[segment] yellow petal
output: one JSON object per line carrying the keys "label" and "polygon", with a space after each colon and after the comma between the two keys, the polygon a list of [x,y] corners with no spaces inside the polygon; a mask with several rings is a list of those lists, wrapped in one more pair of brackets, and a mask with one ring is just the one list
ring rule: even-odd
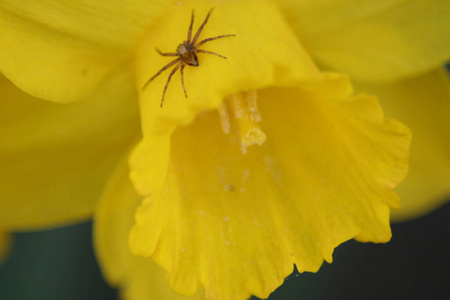
{"label": "yellow petal", "polygon": [[132,255],[128,247],[128,235],[134,220],[134,212],[141,200],[133,188],[128,177],[128,169],[125,159],[116,169],[108,184],[96,211],[94,226],[94,240],[96,252],[102,271],[109,283],[120,290],[123,299],[136,300],[153,300],[168,299],[172,300],[205,299],[201,294],[194,298],[188,298],[180,295],[173,291],[165,279],[165,271],[149,258],[144,258]]}
{"label": "yellow petal", "polygon": [[[202,113],[190,126],[178,128],[171,137],[169,170],[161,189],[154,189],[137,210],[136,224],[131,233],[130,245],[135,253],[146,256],[150,255],[167,270],[171,285],[178,291],[187,295],[195,293],[201,284],[205,286],[207,299],[245,299],[252,294],[265,299],[292,272],[294,262],[300,271],[317,271],[324,260],[331,262],[334,248],[343,242],[354,237],[362,241],[385,242],[390,239],[389,208],[399,206],[397,195],[391,191],[405,175],[409,138],[409,131],[399,123],[384,118],[376,100],[368,96],[344,99],[330,99],[314,92],[296,88],[271,88],[260,91],[261,128],[268,136],[263,146],[252,146],[244,156],[239,143],[232,134],[223,134],[217,112]],[[153,177],[157,169],[163,169],[162,163],[152,157],[140,157],[154,162],[147,175]]]}
{"label": "yellow petal", "polygon": [[422,76],[395,84],[377,87],[368,86],[360,87],[365,90],[370,91],[379,95],[387,115],[403,121],[414,132],[411,146],[410,169],[405,181],[401,183],[397,191],[400,195],[402,200],[402,208],[393,211],[392,217],[395,222],[418,216],[426,213],[447,201],[450,189],[450,120],[448,116],[450,109],[450,87],[448,75],[442,69]]}
{"label": "yellow petal", "polygon": [[349,74],[354,80],[375,81],[392,81],[401,79],[406,77],[425,73],[440,66],[450,58],[450,2],[438,0],[395,0],[380,1],[364,0],[309,0],[305,1],[289,0],[278,1],[286,16],[304,43],[306,48],[317,61],[329,68]]}
{"label": "yellow petal", "polygon": [[[271,1],[215,1],[197,0],[195,1],[183,2],[169,10],[162,23],[157,26],[144,38],[136,56],[136,64],[138,87],[140,94],[143,128],[144,133],[164,131],[178,124],[187,124],[192,121],[196,113],[206,109],[217,108],[225,96],[238,91],[264,87],[272,84],[289,85],[295,82],[316,82],[322,76],[283,19],[276,6]],[[212,7],[214,7],[208,22],[198,40],[225,34],[235,34],[236,36],[215,40],[203,45],[201,49],[216,52],[227,57],[227,60],[210,54],[198,53],[199,67],[187,66],[184,71],[184,79],[188,98],[186,99],[181,85],[180,72],[176,73],[167,89],[163,109],[160,108],[163,90],[168,78],[171,68],[157,77],[143,89],[145,83],[163,67],[172,61],[174,57],[161,56],[155,51],[155,47],[164,52],[175,52],[179,44],[186,40],[192,9],[195,9],[194,33],[201,24]]]}
{"label": "yellow petal", "polygon": [[131,49],[138,41],[147,27],[153,24],[169,1],[157,1],[135,0],[106,2],[102,1],[72,1],[50,0],[25,2],[12,0],[5,0],[0,3],[0,33],[2,46],[0,48],[0,71],[20,88],[28,93],[40,98],[58,102],[70,102],[90,94],[107,75],[129,57]]}
{"label": "yellow petal", "polygon": [[3,262],[11,250],[12,238],[10,234],[6,232],[0,231],[0,264]]}
{"label": "yellow petal", "polygon": [[44,102],[25,94],[4,78],[0,79],[1,88],[0,115],[0,216],[0,228],[20,230],[45,227],[87,219],[91,214],[109,174],[131,141],[139,136],[138,112],[130,72],[125,68],[121,68],[119,74],[114,74],[108,84],[102,85],[94,96],[86,101],[72,104],[59,104]]}

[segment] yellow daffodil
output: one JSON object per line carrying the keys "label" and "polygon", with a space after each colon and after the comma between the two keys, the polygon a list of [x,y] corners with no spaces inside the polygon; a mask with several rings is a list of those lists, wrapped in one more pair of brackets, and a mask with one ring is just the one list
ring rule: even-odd
{"label": "yellow daffodil", "polygon": [[[436,1],[405,1],[392,5],[363,1],[355,8],[355,1],[126,1],[112,4],[100,1],[5,1],[0,5],[0,71],[22,90],[38,98],[67,104],[42,103],[2,79],[2,229],[40,228],[88,218],[103,190],[103,198],[95,211],[97,252],[105,274],[112,284],[121,287],[125,299],[177,299],[182,298],[162,282],[165,273],[153,261],[165,269],[172,289],[184,295],[194,295],[202,285],[205,293],[197,293],[199,299],[247,299],[252,294],[265,298],[292,272],[294,263],[300,271],[317,271],[324,260],[331,262],[333,249],[351,237],[361,241],[385,242],[390,239],[389,211],[401,205],[393,190],[406,174],[410,132],[400,123],[384,117],[376,98],[365,94],[354,95],[347,76],[335,73],[321,73],[310,55],[325,67],[347,73],[362,81],[397,81],[436,68],[448,57],[446,10]],[[164,107],[159,106],[170,69],[142,88],[172,57],[160,56],[153,48],[172,53],[185,40],[192,10],[195,11],[195,30],[213,6],[215,8],[199,39],[233,33],[235,36],[206,43],[202,48],[228,57],[198,53],[200,65],[183,69],[188,98],[185,99],[179,72],[174,75],[165,95]],[[436,36],[425,35],[420,43],[414,36],[430,20],[438,30]],[[409,17],[401,9],[407,2]],[[374,39],[362,39],[371,31]],[[407,47],[412,55],[400,55]],[[427,9],[436,15],[428,19]]]}

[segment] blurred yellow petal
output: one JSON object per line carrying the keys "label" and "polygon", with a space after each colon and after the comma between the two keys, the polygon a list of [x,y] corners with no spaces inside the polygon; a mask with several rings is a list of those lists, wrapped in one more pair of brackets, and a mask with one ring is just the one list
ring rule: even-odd
{"label": "blurred yellow petal", "polygon": [[30,1],[3,0],[0,4],[0,33],[2,46],[0,48],[0,71],[25,92],[40,98],[58,102],[70,102],[91,94],[102,80],[122,63],[129,58],[131,50],[148,27],[154,23],[169,1],[128,0],[124,1],[98,1],[84,0],[80,1],[56,0]]}
{"label": "blurred yellow petal", "polygon": [[11,249],[12,243],[12,237],[9,233],[2,231],[0,231],[0,264],[6,259]]}
{"label": "blurred yellow petal", "polygon": [[450,119],[448,115],[450,108],[450,90],[449,77],[442,69],[427,74],[423,76],[394,84],[379,87],[365,86],[360,88],[377,94],[380,98],[387,115],[403,121],[414,132],[411,146],[410,167],[408,175],[397,190],[402,200],[402,208],[393,211],[392,217],[395,222],[418,216],[426,213],[440,205],[449,198],[450,184]]}
{"label": "blurred yellow petal", "polygon": [[42,101],[25,94],[3,77],[0,81],[0,137],[1,141],[0,148],[0,228],[12,230],[32,229],[64,224],[85,219],[91,215],[101,193],[104,184],[117,161],[132,140],[138,137],[139,130],[137,106],[130,72],[125,68],[121,68],[119,73],[113,75],[108,83],[100,87],[98,92],[91,99],[73,104],[57,104]]}
{"label": "blurred yellow petal", "polygon": [[304,1],[290,0],[283,0],[279,2],[287,18],[295,29],[306,48],[317,61],[328,68],[350,74],[354,80],[375,81],[392,81],[419,74],[423,74],[440,66],[450,58],[450,2],[438,0],[384,0],[380,1],[364,0],[308,0]]}
{"label": "blurred yellow petal", "polygon": [[[317,271],[324,259],[331,263],[334,248],[343,242],[354,237],[363,241],[385,242],[390,239],[389,208],[399,206],[397,195],[391,191],[405,174],[409,132],[400,123],[384,119],[375,98],[364,96],[342,100],[330,100],[296,88],[270,89],[260,91],[261,128],[268,137],[264,145],[249,147],[247,155],[242,154],[239,140],[232,133],[228,136],[223,133],[217,112],[202,113],[190,126],[177,129],[171,137],[169,170],[162,188],[152,191],[136,212],[136,225],[131,234],[130,246],[136,254],[150,256],[167,269],[171,284],[178,291],[187,295],[194,294],[201,283],[205,286],[207,299],[245,299],[252,294],[265,298],[292,272],[294,262],[300,271]],[[165,168],[156,156],[145,157],[154,164],[146,176],[163,176],[157,170]]]}
{"label": "blurred yellow petal", "polygon": [[200,292],[197,297],[189,298],[180,295],[173,291],[165,279],[165,271],[152,260],[132,255],[128,246],[128,235],[134,223],[134,213],[141,200],[132,186],[128,176],[128,169],[125,159],[116,169],[106,188],[95,215],[94,232],[94,238],[95,248],[103,273],[110,284],[120,289],[123,299],[130,300],[155,300],[168,299],[173,300],[204,299]]}

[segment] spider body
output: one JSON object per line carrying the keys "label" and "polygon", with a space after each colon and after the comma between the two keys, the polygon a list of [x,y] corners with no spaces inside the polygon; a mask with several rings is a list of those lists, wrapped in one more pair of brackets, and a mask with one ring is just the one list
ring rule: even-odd
{"label": "spider body", "polygon": [[184,74],[183,72],[186,65],[198,67],[199,63],[197,53],[213,54],[222,58],[226,59],[226,57],[211,51],[201,50],[198,48],[207,42],[221,38],[235,36],[235,34],[222,35],[205,39],[198,42],[197,41],[203,29],[207,22],[212,11],[212,8],[208,13],[204,21],[201,25],[192,39],[192,30],[194,19],[194,12],[192,12],[191,20],[188,31],[187,40],[179,45],[174,53],[164,53],[157,49],[156,50],[161,56],[177,56],[177,58],[165,66],[146,82],[142,88],[143,91],[151,81],[167,69],[173,66],[174,67],[169,75],[163,91],[160,107],[163,106],[164,97],[168,86],[173,75],[180,69],[181,81],[185,96],[187,99],[187,95],[184,83]]}
{"label": "spider body", "polygon": [[198,58],[193,47],[185,41],[177,47],[177,52],[184,63],[191,66],[199,66]]}

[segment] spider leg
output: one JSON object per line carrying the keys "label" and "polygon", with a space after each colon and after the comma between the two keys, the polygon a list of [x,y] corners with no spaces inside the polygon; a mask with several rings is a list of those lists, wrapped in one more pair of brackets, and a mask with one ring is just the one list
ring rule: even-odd
{"label": "spider leg", "polygon": [[142,90],[144,90],[150,82],[164,71],[175,64],[181,60],[181,58],[177,58],[165,66],[152,77],[146,82],[142,88]]}
{"label": "spider leg", "polygon": [[161,55],[164,56],[177,56],[180,54],[176,53],[164,53],[162,52],[157,48],[154,49]]}
{"label": "spider leg", "polygon": [[191,22],[190,22],[187,38],[187,43],[190,44],[191,37],[192,33],[193,24],[194,20],[194,10],[192,10]]}
{"label": "spider leg", "polygon": [[195,44],[202,31],[208,20],[213,10],[213,8],[211,8],[206,17],[204,21],[201,25],[197,31],[195,36],[192,41],[191,45]]}
{"label": "spider leg", "polygon": [[165,86],[163,92],[162,98],[160,106],[161,108],[163,107],[163,103],[165,95],[167,89],[169,84],[172,77],[179,68],[184,65],[183,61],[180,61],[174,68],[169,75]]}
{"label": "spider leg", "polygon": [[184,93],[186,98],[188,98],[187,93],[185,88],[184,79],[184,70],[185,64],[183,64],[180,69],[181,79],[181,81]]}
{"label": "spider leg", "polygon": [[194,45],[194,49],[197,49],[201,46],[207,42],[223,38],[228,37],[232,37],[237,35],[234,34],[229,34],[225,35],[222,35],[205,39],[201,41]]}
{"label": "spider leg", "polygon": [[196,52],[199,53],[203,53],[212,54],[218,56],[222,58],[226,59],[228,58],[217,53],[210,51],[203,50],[199,49],[197,49]]}

